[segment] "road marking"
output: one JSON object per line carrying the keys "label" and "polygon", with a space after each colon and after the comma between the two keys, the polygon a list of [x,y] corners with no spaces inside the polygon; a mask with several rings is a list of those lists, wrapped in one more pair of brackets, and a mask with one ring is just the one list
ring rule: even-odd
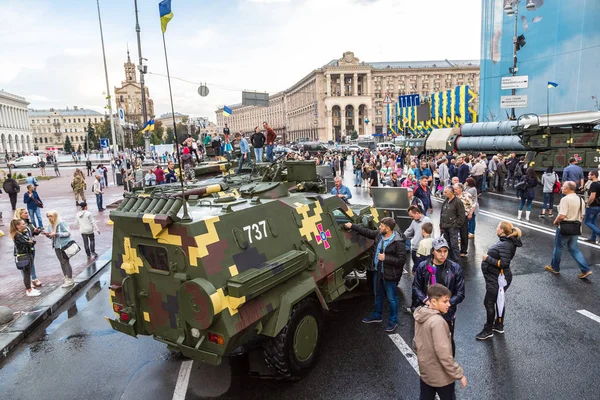
{"label": "road marking", "polygon": [[389,336],[390,338],[419,376],[419,370],[417,357],[401,336],[398,334],[390,334]]}
{"label": "road marking", "polygon": [[599,323],[600,323],[600,316],[598,316],[586,310],[577,310],[577,312]]}
{"label": "road marking", "polygon": [[[504,197],[514,200],[518,200],[519,199],[515,197],[517,196],[512,196],[498,193],[490,192],[488,190],[487,194]],[[543,205],[543,202],[535,200],[534,200],[531,202],[538,204]],[[554,204],[553,207],[554,208],[558,209],[558,205]]]}
{"label": "road marking", "polygon": [[[523,227],[530,229],[553,236],[556,234],[555,229],[543,226],[536,225],[529,222],[520,220],[500,214],[491,212],[485,210],[480,207],[479,214],[488,217],[501,221],[509,221],[515,225]],[[586,242],[584,237],[579,236],[578,243],[583,245],[597,249],[600,248],[600,246],[592,243]],[[443,203],[443,200],[435,198],[431,200],[433,200],[439,203]]]}
{"label": "road marking", "polygon": [[193,359],[188,361],[183,361],[181,365],[173,397],[172,400],[183,400],[185,399],[188,387],[192,364],[193,364]]}

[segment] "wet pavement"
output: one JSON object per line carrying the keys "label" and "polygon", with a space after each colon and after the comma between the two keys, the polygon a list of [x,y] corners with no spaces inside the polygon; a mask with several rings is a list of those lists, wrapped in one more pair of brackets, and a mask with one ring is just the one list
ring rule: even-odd
{"label": "wet pavement", "polygon": [[[327,313],[320,358],[313,371],[299,382],[291,383],[249,378],[246,356],[228,359],[219,368],[192,362],[189,383],[183,389],[184,396],[174,396],[183,360],[167,350],[166,346],[148,337],[133,338],[113,331],[103,317],[112,314],[108,298],[108,272],[97,277],[30,336],[0,366],[0,383],[2,398],[23,400],[46,398],[69,399],[209,399],[418,399],[419,378],[407,359],[379,324],[364,325],[360,321],[371,309],[372,297],[355,293],[336,303],[332,311]],[[595,274],[588,280],[579,280],[575,274],[580,272],[566,251],[563,256],[562,275],[556,277],[542,270],[551,256],[553,241],[552,229],[547,221],[515,222],[523,231],[524,247],[518,250],[512,265],[515,277],[507,294],[505,333],[482,343],[473,338],[481,329],[485,316],[483,301],[485,287],[479,266],[482,253],[496,241],[494,229],[501,218],[515,218],[516,201],[498,196],[484,195],[475,238],[470,244],[469,256],[463,261],[466,283],[466,299],[458,308],[456,327],[457,360],[464,368],[469,384],[465,390],[457,389],[457,399],[571,399],[598,398],[598,391],[593,383],[600,372],[600,323],[578,312],[584,310],[600,316],[600,267],[593,267]],[[405,310],[410,301],[410,276],[405,273],[399,285],[400,307],[398,335],[406,344],[411,345],[413,333],[413,319]],[[370,204],[367,189],[353,187],[348,181],[354,194],[353,204]],[[596,246],[580,245],[588,261],[600,263],[600,249]],[[439,220],[439,203],[434,203],[434,223]]]}

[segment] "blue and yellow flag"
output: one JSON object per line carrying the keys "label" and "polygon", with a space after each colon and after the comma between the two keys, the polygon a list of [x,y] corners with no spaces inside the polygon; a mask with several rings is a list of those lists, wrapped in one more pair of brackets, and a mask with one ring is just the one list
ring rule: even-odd
{"label": "blue and yellow flag", "polygon": [[225,106],[223,108],[223,116],[229,117],[232,113],[232,111],[229,107]]}
{"label": "blue and yellow flag", "polygon": [[154,119],[150,119],[152,120],[147,121],[144,126],[142,130],[142,132],[150,131],[154,131],[154,123],[155,123]]}
{"label": "blue and yellow flag", "polygon": [[548,89],[552,88],[556,88],[558,85],[557,83],[548,81]]}
{"label": "blue and yellow flag", "polygon": [[159,8],[161,24],[162,31],[163,35],[166,31],[167,27],[167,25],[173,17],[173,14],[171,10],[171,0],[162,0],[159,4]]}

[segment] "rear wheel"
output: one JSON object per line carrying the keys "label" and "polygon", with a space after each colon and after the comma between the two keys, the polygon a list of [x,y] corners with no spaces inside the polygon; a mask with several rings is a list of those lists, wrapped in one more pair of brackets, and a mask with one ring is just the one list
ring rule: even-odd
{"label": "rear wheel", "polygon": [[267,342],[264,346],[265,362],[269,368],[283,379],[290,380],[298,380],[308,373],[315,364],[320,346],[322,329],[322,312],[320,304],[313,298],[307,298],[295,306],[286,325],[278,335]]}
{"label": "rear wheel", "polygon": [[38,166],[38,164],[34,164],[36,163],[32,164],[32,168],[37,168]]}

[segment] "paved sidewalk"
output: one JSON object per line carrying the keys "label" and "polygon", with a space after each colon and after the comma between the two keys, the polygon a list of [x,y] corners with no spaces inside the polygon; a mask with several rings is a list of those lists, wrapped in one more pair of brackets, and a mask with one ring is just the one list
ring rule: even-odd
{"label": "paved sidewalk", "polygon": [[[13,215],[7,194],[1,194],[0,199],[0,210],[4,217],[0,221],[3,225],[0,229],[6,234],[0,240],[0,306],[7,306],[14,312],[15,319],[7,325],[14,324],[20,317],[41,304],[47,304],[48,298],[57,288],[65,292],[69,290],[60,288],[63,281],[63,277],[60,265],[52,248],[50,239],[43,236],[37,236],[35,264],[37,277],[44,285],[39,289],[43,294],[38,297],[26,297],[22,276],[15,266],[13,254],[13,243],[8,234],[10,221]],[[61,219],[68,223],[74,240],[79,244],[82,249],[80,253],[72,258],[73,276],[77,277],[93,263],[88,262],[83,246],[81,235],[75,225],[76,213],[79,209],[76,205],[70,185],[72,180],[73,171],[65,171],[62,177],[53,179],[49,181],[40,181],[38,192],[45,206],[42,211],[43,223],[47,225],[46,211],[57,210]],[[112,226],[108,225],[110,208],[103,212],[97,212],[95,196],[90,192],[93,180],[90,176],[87,180],[88,188],[85,192],[90,210],[95,218],[101,233],[96,236],[96,252],[101,255],[111,248],[112,242]],[[104,189],[104,207],[122,198],[123,186],[110,186]],[[22,184],[17,207],[23,207],[22,195],[26,190]],[[0,332],[6,331],[8,326],[0,326]]]}

